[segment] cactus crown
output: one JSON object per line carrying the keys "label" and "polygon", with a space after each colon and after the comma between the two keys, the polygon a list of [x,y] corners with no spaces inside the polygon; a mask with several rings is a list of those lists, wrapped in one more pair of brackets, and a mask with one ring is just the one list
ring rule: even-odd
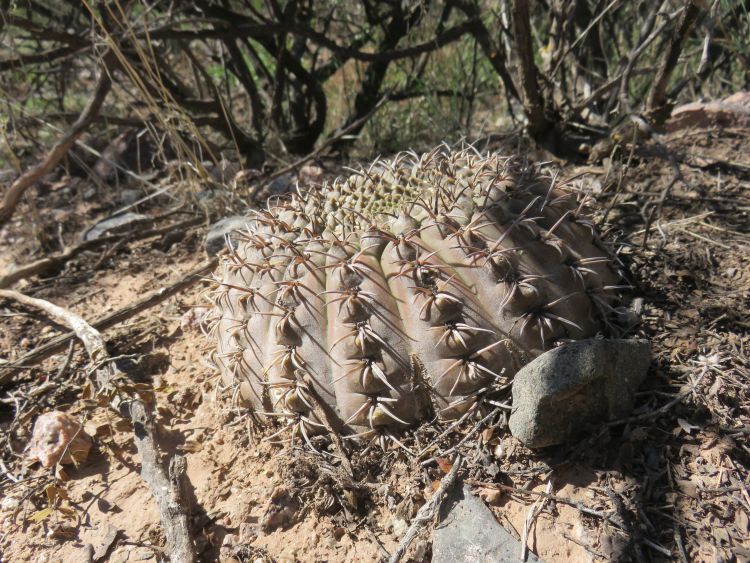
{"label": "cactus crown", "polygon": [[274,201],[248,219],[247,226],[222,253],[211,296],[214,307],[207,334],[216,346],[211,359],[241,400],[261,416],[281,416],[293,433],[306,439],[334,425],[359,435],[392,436],[393,427],[405,427],[434,412],[446,419],[464,419],[489,405],[502,405],[515,372],[539,353],[563,341],[607,333],[617,306],[622,274],[585,213],[586,197],[520,159],[442,147],[425,154],[403,153],[390,160],[380,160],[344,179]]}

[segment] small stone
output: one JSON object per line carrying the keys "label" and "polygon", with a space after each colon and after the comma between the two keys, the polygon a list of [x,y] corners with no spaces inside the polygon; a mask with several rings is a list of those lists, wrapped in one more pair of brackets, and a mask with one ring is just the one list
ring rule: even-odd
{"label": "small stone", "polygon": [[129,558],[130,552],[124,548],[121,548],[114,551],[111,555],[109,559],[110,563],[126,563]]}
{"label": "small stone", "polygon": [[221,546],[220,551],[219,560],[218,558],[219,563],[241,563],[233,554],[235,552],[235,548],[231,546]]}
{"label": "small stone", "polygon": [[16,509],[20,505],[20,501],[17,497],[11,496],[5,496],[0,503],[0,510],[5,511],[12,511]]}
{"label": "small stone", "polygon": [[141,547],[139,548],[135,548],[131,553],[128,561],[147,561],[151,560],[155,558],[155,553],[153,548],[145,547]]}
{"label": "small stone", "polygon": [[337,546],[337,543],[335,539],[331,536],[327,536],[325,537],[324,537],[321,543],[323,548],[324,548],[329,551],[335,550]]}
{"label": "small stone", "polygon": [[257,538],[258,534],[258,525],[252,523],[244,522],[239,525],[239,535],[240,543],[245,544],[252,543]]}
{"label": "small stone", "polygon": [[675,108],[666,122],[664,127],[669,134],[691,128],[728,127],[742,128],[750,126],[750,92],[738,92],[724,99],[706,102],[693,102]]}
{"label": "small stone", "polygon": [[55,524],[49,528],[46,534],[47,539],[52,539],[66,541],[76,538],[77,530],[75,526],[63,524]]}
{"label": "small stone", "polygon": [[494,506],[499,506],[503,499],[503,495],[501,491],[497,489],[486,488],[480,491],[480,497],[489,505]]}
{"label": "small stone", "polygon": [[276,178],[269,183],[267,187],[267,192],[271,195],[283,195],[290,192],[294,187],[294,183],[295,177],[293,173],[288,173]]}
{"label": "small stone", "polygon": [[307,164],[300,169],[297,176],[297,180],[300,185],[311,185],[319,183],[323,179],[324,171],[322,167],[316,164]]}
{"label": "small stone", "polygon": [[401,518],[394,516],[391,520],[391,524],[394,535],[398,537],[402,537],[406,532],[408,528],[407,522]]}
{"label": "small stone", "polygon": [[[518,561],[522,546],[514,537],[499,524],[485,503],[472,494],[469,487],[461,483],[457,483],[449,491],[447,497],[442,503],[439,511],[438,522],[433,533],[433,563],[447,563],[475,561],[486,563],[503,563],[509,561]],[[533,553],[529,552],[526,562],[537,562],[541,561]]]}
{"label": "small stone", "polygon": [[240,216],[232,216],[220,220],[213,224],[206,236],[204,243],[204,249],[209,256],[215,255],[225,247],[225,236],[229,235],[233,232],[246,229],[248,222],[248,218]]}
{"label": "small stone", "polygon": [[35,422],[30,443],[28,456],[31,460],[40,461],[43,467],[49,468],[55,466],[58,462],[62,464],[80,463],[86,459],[92,443],[91,439],[76,419],[69,415],[60,411],[51,411],[39,416]]}
{"label": "small stone", "polygon": [[588,339],[574,342],[545,352],[517,372],[513,382],[513,409],[509,422],[510,430],[515,437],[529,447],[536,448],[564,443],[592,423],[615,420],[627,416],[633,408],[636,391],[646,375],[650,361],[648,340],[600,339]]}
{"label": "small stone", "polygon": [[279,528],[286,529],[292,525],[296,517],[296,514],[299,508],[299,504],[295,498],[283,487],[277,487],[272,493],[267,507],[261,522],[261,528],[266,533],[270,533]]}
{"label": "small stone", "polygon": [[88,241],[97,239],[109,234],[125,230],[129,226],[135,223],[148,219],[146,215],[131,212],[111,217],[98,222],[84,233],[84,240]]}

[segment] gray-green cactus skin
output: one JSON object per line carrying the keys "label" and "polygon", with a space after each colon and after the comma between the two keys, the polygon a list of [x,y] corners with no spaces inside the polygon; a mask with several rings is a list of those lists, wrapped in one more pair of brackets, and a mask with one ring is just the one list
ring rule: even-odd
{"label": "gray-green cactus skin", "polygon": [[222,253],[210,296],[213,306],[206,332],[215,348],[210,358],[240,401],[263,418],[273,416],[288,420],[288,427],[306,438],[329,428],[315,413],[330,412],[340,428],[357,435],[387,435],[436,414],[446,421],[466,417],[509,387],[516,370],[544,351],[561,342],[607,334],[617,312],[622,279],[619,264],[598,237],[586,210],[586,196],[519,158],[440,147],[427,154],[401,153],[391,160],[377,160],[366,169],[324,185],[300,189],[292,197],[270,201],[267,208],[248,217],[247,226]]}

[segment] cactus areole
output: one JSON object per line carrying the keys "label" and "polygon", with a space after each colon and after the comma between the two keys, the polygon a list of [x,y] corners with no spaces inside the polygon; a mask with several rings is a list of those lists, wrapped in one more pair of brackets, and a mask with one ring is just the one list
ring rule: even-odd
{"label": "cactus areole", "polygon": [[487,405],[504,405],[516,370],[544,351],[566,341],[610,334],[618,311],[622,277],[617,260],[600,240],[586,212],[586,195],[520,159],[441,147],[427,154],[401,153],[392,160],[378,160],[362,171],[321,186],[302,187],[292,197],[270,201],[266,210],[254,212],[220,255],[207,330],[215,349],[210,358],[238,399],[262,418],[280,418],[292,434],[307,439],[334,426],[354,436],[383,438],[437,414],[442,420],[457,420],[482,411]]}

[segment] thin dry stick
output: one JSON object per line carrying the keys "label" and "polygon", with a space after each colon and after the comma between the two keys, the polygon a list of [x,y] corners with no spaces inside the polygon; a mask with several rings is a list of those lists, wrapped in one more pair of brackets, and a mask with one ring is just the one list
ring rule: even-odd
{"label": "thin dry stick", "polygon": [[[200,281],[206,272],[214,269],[219,261],[216,257],[208,260],[170,285],[156,290],[148,294],[138,301],[96,320],[91,324],[95,329],[103,330],[130,318],[143,311],[162,302],[168,298]],[[59,336],[23,356],[15,361],[4,364],[0,372],[0,386],[11,380],[16,371],[37,363],[65,349],[69,342],[76,338],[75,332],[70,332]]]}
{"label": "thin dry stick", "polygon": [[126,234],[117,234],[84,241],[75,246],[64,249],[61,253],[46,257],[12,268],[0,273],[0,288],[7,288],[19,281],[50,270],[61,267],[66,263],[81,253],[92,250],[110,243],[123,243],[158,236],[170,231],[193,226],[203,222],[204,218],[192,218],[187,220],[158,228],[138,231]]}
{"label": "thin dry stick", "polygon": [[397,563],[403,557],[411,543],[428,523],[432,522],[439,509],[445,494],[453,485],[457,478],[459,469],[463,463],[463,458],[459,455],[457,455],[449,472],[442,480],[438,489],[429,501],[421,507],[404,536],[398,547],[387,562],[390,563]]}
{"label": "thin dry stick", "polygon": [[[162,525],[164,529],[169,557],[173,563],[192,563],[195,559],[194,544],[190,534],[188,509],[184,499],[185,460],[177,456],[171,459],[168,474],[161,462],[159,451],[155,439],[155,429],[151,412],[139,398],[132,398],[126,401],[130,409],[118,409],[127,413],[133,424],[134,441],[141,460],[141,476],[150,488],[159,508]],[[84,345],[93,365],[102,366],[97,369],[97,387],[101,390],[108,389],[116,379],[123,376],[110,360],[102,335],[81,317],[72,312],[45,300],[29,297],[13,290],[0,290],[0,297],[15,300],[25,305],[42,310],[59,322],[71,328]]]}
{"label": "thin dry stick", "polygon": [[673,32],[649,94],[648,109],[653,115],[657,127],[666,118],[667,113],[661,110],[667,102],[667,88],[672,73],[678,62],[684,44],[694,24],[701,12],[700,2],[693,0],[689,0],[677,26]]}
{"label": "thin dry stick", "polygon": [[295,170],[316,157],[336,142],[371,118],[385,103],[392,93],[389,89],[381,98],[369,112],[330,137],[317,148],[307,155],[288,165],[274,172],[265,179],[267,183]]}
{"label": "thin dry stick", "polygon": [[[520,556],[522,562],[526,560],[528,548],[527,544],[528,536],[531,527],[547,501],[548,497],[543,496],[536,501],[530,510],[525,521],[521,537],[521,552]],[[552,486],[552,481],[549,480],[545,491],[548,496],[551,492]]]}
{"label": "thin dry stick", "polygon": [[498,490],[506,491],[512,494],[539,497],[551,501],[567,505],[578,510],[583,514],[595,517],[607,521],[620,529],[624,529],[623,525],[613,516],[607,513],[589,508],[580,501],[567,497],[563,497],[549,493],[548,491],[537,491],[524,489],[499,483],[493,483],[471,479],[464,481],[469,485]]}
{"label": "thin dry stick", "polygon": [[49,173],[65,155],[79,137],[96,117],[112,85],[110,73],[114,58],[109,50],[102,58],[102,66],[97,84],[94,92],[81,114],[68,131],[55,144],[42,161],[16,179],[6,192],[0,205],[0,226],[6,223],[12,216],[21,197],[26,190]]}
{"label": "thin dry stick", "polygon": [[562,54],[551,74],[550,78],[553,78],[557,73],[565,58],[587,35],[613,7],[621,1],[619,0],[612,0],[590,23],[579,35],[574,42],[570,44]]}

